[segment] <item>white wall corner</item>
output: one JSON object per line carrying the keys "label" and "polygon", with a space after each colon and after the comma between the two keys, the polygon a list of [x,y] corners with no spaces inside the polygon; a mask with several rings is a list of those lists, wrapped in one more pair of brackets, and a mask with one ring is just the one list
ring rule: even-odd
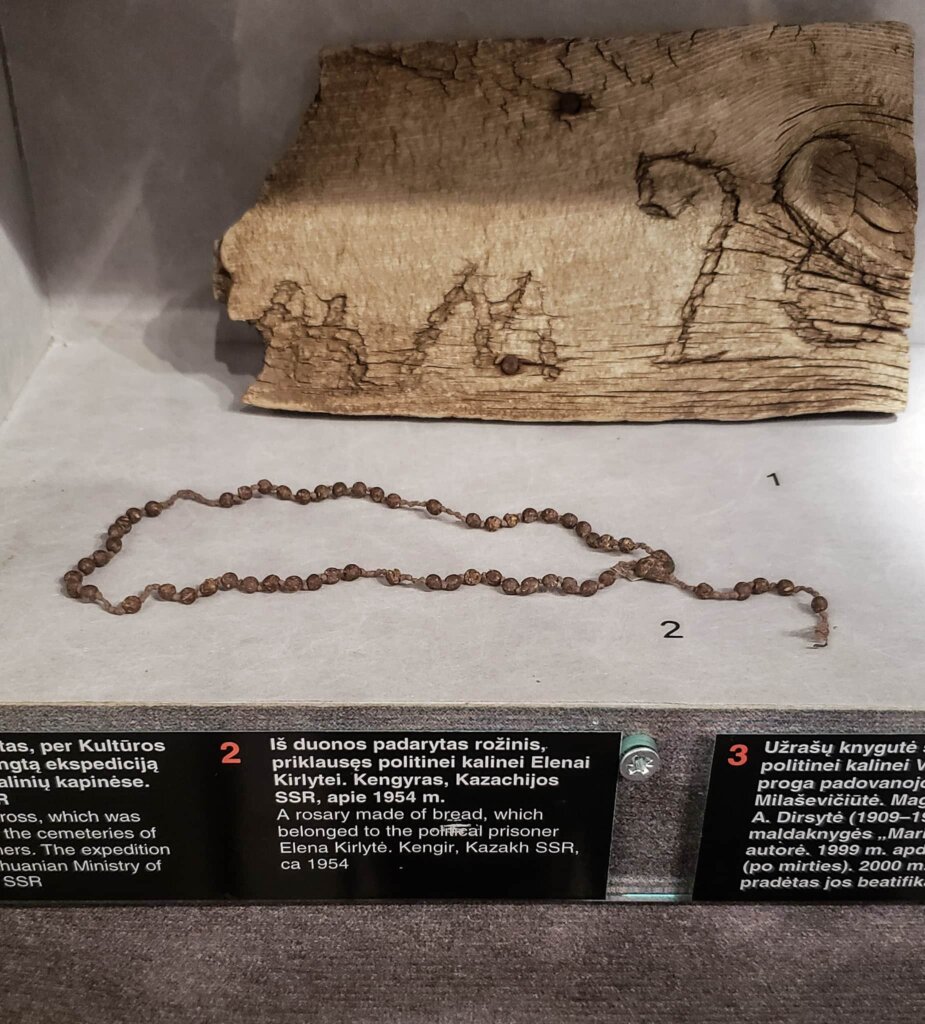
{"label": "white wall corner", "polygon": [[49,344],[51,335],[48,304],[43,283],[36,242],[35,223],[26,168],[19,136],[14,93],[0,24],[0,176],[0,422],[4,419]]}

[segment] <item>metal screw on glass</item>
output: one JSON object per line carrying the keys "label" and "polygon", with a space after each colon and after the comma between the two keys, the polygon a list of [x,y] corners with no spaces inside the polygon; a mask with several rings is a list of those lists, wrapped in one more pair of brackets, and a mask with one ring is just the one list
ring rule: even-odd
{"label": "metal screw on glass", "polygon": [[624,737],[621,744],[620,759],[620,772],[623,777],[632,781],[646,781],[659,771],[661,763],[655,740],[647,734],[638,733]]}

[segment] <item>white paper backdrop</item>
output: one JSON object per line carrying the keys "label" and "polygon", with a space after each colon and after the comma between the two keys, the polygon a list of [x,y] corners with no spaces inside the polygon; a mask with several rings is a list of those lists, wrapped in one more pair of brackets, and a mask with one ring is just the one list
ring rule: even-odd
{"label": "white paper backdrop", "polygon": [[[925,407],[916,402],[899,417],[814,417],[771,423],[549,426],[309,417],[241,409],[240,396],[262,353],[250,328],[224,322],[210,294],[211,242],[252,202],[268,166],[284,147],[314,90],[319,45],[374,39],[615,33],[761,21],[898,18],[925,26],[925,5],[914,0],[874,3],[479,2],[313,3],[290,0],[0,0],[58,338],[0,431],[0,658],[0,700],[193,700],[468,701],[921,706],[925,475],[921,454]],[[126,505],[188,485],[212,493],[264,475],[298,486],[355,477],[486,513],[536,503],[572,508],[604,529],[644,537],[673,551],[682,573],[723,583],[775,572],[813,582],[832,602],[835,641],[826,652],[806,649],[807,615],[775,599],[717,606],[658,587],[615,587],[591,601],[513,600],[485,592],[435,595],[358,585],[288,598],[226,596],[188,609],[160,605],[118,620],[61,597],[60,573],[99,542],[97,532]],[[182,582],[231,567],[259,573],[356,561],[438,571],[492,563],[513,572],[590,570],[598,561],[558,532],[482,535],[394,516],[383,531],[381,510],[333,504],[306,515],[274,502],[228,518],[177,512],[146,528],[99,583],[118,597],[153,578]],[[686,639],[668,643],[658,623],[678,618]]]}

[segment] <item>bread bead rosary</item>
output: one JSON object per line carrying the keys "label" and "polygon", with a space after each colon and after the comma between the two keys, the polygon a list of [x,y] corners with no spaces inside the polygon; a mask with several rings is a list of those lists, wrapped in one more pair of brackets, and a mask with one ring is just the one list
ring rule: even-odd
{"label": "bread bead rosary", "polygon": [[[590,524],[570,512],[562,514],[551,508],[483,517],[476,513],[462,514],[434,498],[424,501],[406,499],[359,481],[348,487],[344,482],[293,491],[290,487],[264,479],[211,499],[189,489],[180,490],[164,501],[149,501],[142,508],[131,507],[108,527],[105,544],[63,575],[66,595],[84,602],[94,603],[113,615],[135,614],[149,598],[189,605],[223,591],[235,590],[246,594],[283,592],[316,591],[333,584],[365,578],[379,579],[390,585],[411,585],[433,591],[454,591],[463,586],[486,585],[512,596],[528,596],[543,592],[589,597],[621,580],[643,580],[672,586],[704,600],[742,601],[756,595],[773,594],[788,597],[803,593],[811,596],[810,608],[817,618],[813,636],[814,646],[826,646],[829,630],[826,598],[810,587],[784,579],[772,582],[762,577],[736,583],[732,588],[715,588],[704,581],[693,586],[676,577],[674,560],[666,551],[629,538],[595,533]],[[368,500],[391,509],[424,510],[433,517],[449,516],[469,528],[492,532],[538,522],[560,526],[575,533],[590,549],[627,554],[645,552],[641,558],[617,560],[595,578],[582,580],[553,573],[519,580],[494,569],[484,570],[470,569],[443,577],[435,573],[415,577],[396,568],[365,569],[353,563],[306,575],[239,577],[233,571],[207,578],[197,585],[179,588],[171,583],[150,583],[140,591],[112,604],[96,585],[86,582],[87,577],[110,562],[123,548],[123,540],[144,517],[157,517],[180,499],[227,510],[258,497],[271,496],[303,505],[345,497]]]}

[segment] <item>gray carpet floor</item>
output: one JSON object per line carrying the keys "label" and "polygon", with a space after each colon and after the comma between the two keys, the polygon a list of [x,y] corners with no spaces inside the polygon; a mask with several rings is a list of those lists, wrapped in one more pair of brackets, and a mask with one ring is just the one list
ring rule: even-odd
{"label": "gray carpet floor", "polygon": [[484,1024],[632,1022],[644,1023],[826,1024],[844,1019],[872,1024],[920,1024],[925,1018],[925,969],[922,946],[925,910],[914,906],[797,907],[747,906],[396,904],[387,905],[252,907],[8,908],[0,909],[0,1019],[6,1024],[190,1024],[194,1022],[396,1024]]}

